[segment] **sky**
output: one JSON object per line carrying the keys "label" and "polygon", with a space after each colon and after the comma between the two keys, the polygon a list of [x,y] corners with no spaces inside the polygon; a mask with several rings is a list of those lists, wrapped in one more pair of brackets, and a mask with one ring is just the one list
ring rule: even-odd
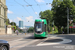
{"label": "sky", "polygon": [[[27,26],[34,26],[34,23],[35,19],[40,19],[39,13],[42,11],[49,10],[51,10],[52,6],[51,8],[52,1],[54,0],[6,0],[6,4],[8,8],[7,15],[7,16],[10,21],[11,22],[15,22],[19,27],[19,21],[21,20],[25,23],[22,25]],[[51,4],[49,4],[50,2]],[[48,4],[47,5],[47,3],[48,3]],[[31,6],[28,6],[29,5]]]}

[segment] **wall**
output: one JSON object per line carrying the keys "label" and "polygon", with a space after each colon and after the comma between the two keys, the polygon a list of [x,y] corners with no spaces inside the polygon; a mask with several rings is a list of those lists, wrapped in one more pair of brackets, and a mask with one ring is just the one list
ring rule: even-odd
{"label": "wall", "polygon": [[8,9],[6,5],[6,0],[0,0],[0,34],[6,34],[5,31],[5,19],[7,19],[7,9]]}

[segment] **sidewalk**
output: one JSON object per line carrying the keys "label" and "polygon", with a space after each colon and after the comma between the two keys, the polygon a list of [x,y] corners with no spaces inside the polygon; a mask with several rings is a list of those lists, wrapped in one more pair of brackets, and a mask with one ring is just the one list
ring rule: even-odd
{"label": "sidewalk", "polygon": [[19,33],[18,35],[14,33],[15,34],[8,34],[0,35],[0,37],[4,37],[11,36],[18,36],[22,35],[28,36],[28,35],[32,35],[34,34],[26,33],[27,34],[25,35],[25,33]]}
{"label": "sidewalk", "polygon": [[75,33],[73,34],[54,34],[57,35],[74,35],[75,37]]}
{"label": "sidewalk", "polygon": [[67,34],[70,35],[75,35],[75,33],[73,34]]}
{"label": "sidewalk", "polygon": [[7,36],[12,36],[17,35],[15,33],[13,34],[6,34],[0,35],[0,37],[4,36],[2,37]]}

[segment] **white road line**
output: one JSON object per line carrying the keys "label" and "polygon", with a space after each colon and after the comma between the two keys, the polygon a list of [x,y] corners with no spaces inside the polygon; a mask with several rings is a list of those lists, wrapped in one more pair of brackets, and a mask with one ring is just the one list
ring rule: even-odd
{"label": "white road line", "polygon": [[18,42],[10,43],[9,42],[10,46],[11,47],[16,46],[26,43],[28,41],[16,41]]}
{"label": "white road line", "polygon": [[38,43],[41,44],[50,38],[56,38],[57,34],[56,36],[49,37],[44,40],[45,41]]}
{"label": "white road line", "polygon": [[19,39],[10,41],[8,42],[13,42],[18,41],[24,39],[22,38]]}
{"label": "white road line", "polygon": [[[19,40],[23,40],[23,38],[20,38],[20,39],[9,41],[10,42],[14,42]],[[31,35],[28,35],[25,37],[29,36],[33,36]]]}
{"label": "white road line", "polygon": [[40,44],[47,40],[49,37],[45,39],[43,40],[45,41],[38,43]]}
{"label": "white road line", "polygon": [[[51,45],[61,44],[68,43],[72,42],[73,41],[69,39],[65,39],[61,37],[62,38],[58,37],[55,37],[55,39],[62,39],[64,41],[58,42],[50,43],[52,42],[48,43],[50,42],[47,43],[41,42],[35,46],[40,46]],[[53,36],[52,38],[54,39]]]}
{"label": "white road line", "polygon": [[39,39],[35,40],[34,40],[21,44],[22,45],[13,46],[10,48],[14,48],[17,47],[15,48],[20,47],[24,47],[35,42],[39,41]]}

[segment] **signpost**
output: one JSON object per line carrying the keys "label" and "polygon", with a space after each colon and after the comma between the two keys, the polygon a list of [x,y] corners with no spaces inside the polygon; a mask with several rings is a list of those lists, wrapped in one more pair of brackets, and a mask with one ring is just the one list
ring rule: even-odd
{"label": "signpost", "polygon": [[73,26],[69,26],[70,30],[70,34],[71,32],[71,28],[72,30]]}
{"label": "signpost", "polygon": [[[75,29],[75,23],[73,23],[73,28]],[[74,34],[74,32],[75,31],[73,29],[73,32]]]}
{"label": "signpost", "polygon": [[71,26],[69,26],[69,28],[74,28]]}
{"label": "signpost", "polygon": [[75,30],[75,23],[73,23],[73,27]]}

